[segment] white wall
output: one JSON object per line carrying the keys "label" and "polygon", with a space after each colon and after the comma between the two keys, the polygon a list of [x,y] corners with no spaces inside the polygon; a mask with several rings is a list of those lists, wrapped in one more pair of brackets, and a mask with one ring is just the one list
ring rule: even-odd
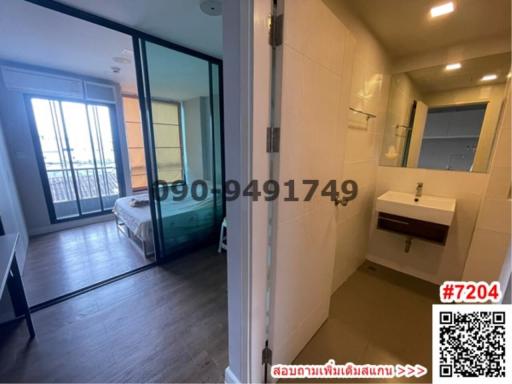
{"label": "white wall", "polygon": [[[16,251],[16,255],[20,270],[23,270],[27,252],[28,244],[28,235],[20,203],[18,197],[18,193],[14,179],[13,173],[9,159],[7,155],[7,146],[4,137],[4,133],[2,121],[2,117],[0,114],[0,209],[0,213],[5,233],[18,233],[20,235]],[[6,288],[0,302],[0,322],[8,319],[13,316],[12,307]]]}
{"label": "white wall", "polygon": [[[114,216],[108,215],[55,224],[51,224],[39,171],[25,103],[25,94],[21,91],[7,88],[0,77],[0,112],[3,117],[4,132],[10,159],[17,186],[27,228],[29,235],[36,235],[78,226],[100,221],[110,220]],[[117,110],[118,131],[120,140],[122,164],[125,175],[125,185],[127,193],[131,192],[127,146],[124,130],[124,121],[122,113],[122,105],[118,86],[116,86]],[[19,66],[28,69],[34,69],[34,67]],[[54,74],[59,72],[48,70]],[[41,69],[42,74],[47,71]]]}
{"label": "white wall", "polygon": [[511,212],[512,208],[511,191],[511,115],[510,90],[500,125],[494,154],[490,169],[489,181],[478,217],[477,223],[463,275],[463,280],[501,281],[503,292],[511,275]]}
{"label": "white wall", "polygon": [[[357,181],[359,188],[359,196],[346,207],[338,209],[337,226],[337,245],[332,288],[333,292],[346,280],[365,259],[367,251],[369,231],[378,160],[386,122],[390,76],[387,56],[380,44],[367,28],[363,25],[341,1],[324,0],[324,2],[349,31],[345,40],[346,52],[354,51],[353,56],[345,55],[342,76],[350,79],[351,84],[348,104],[353,107],[376,115],[376,119],[371,119],[366,126],[365,117],[348,112],[348,122],[344,127],[343,179],[351,179]],[[331,48],[323,47],[327,52]]]}
{"label": "white wall", "polygon": [[376,212],[373,210],[373,219],[371,225],[371,234],[367,259],[372,261],[434,283],[440,283],[445,280],[460,280],[463,270],[480,206],[481,201],[488,179],[488,174],[434,170],[388,167],[378,167],[377,185],[374,202],[378,196],[389,190],[414,193],[417,182],[424,182],[423,194],[456,198],[456,212],[448,236],[447,242],[445,246],[414,239],[409,253],[404,253],[405,236],[376,229]]}
{"label": "white wall", "polygon": [[[251,179],[252,133],[252,43],[253,3],[249,0],[223,0],[223,35],[224,55],[223,59],[224,111],[225,178],[239,181],[241,185],[246,184]],[[249,343],[254,322],[259,331],[264,324],[265,313],[252,313],[251,301],[252,295],[252,284],[260,288],[265,284],[265,275],[252,277],[251,236],[251,204],[249,199],[239,199],[226,203],[228,226],[227,275],[228,297],[228,338],[229,366],[226,370],[225,382],[251,382],[250,360],[252,355],[256,359],[261,352],[260,345]],[[254,294],[258,297],[265,294],[261,289]],[[262,371],[261,365],[253,367],[255,371],[259,368],[260,376]],[[250,344],[254,349],[249,349]]]}

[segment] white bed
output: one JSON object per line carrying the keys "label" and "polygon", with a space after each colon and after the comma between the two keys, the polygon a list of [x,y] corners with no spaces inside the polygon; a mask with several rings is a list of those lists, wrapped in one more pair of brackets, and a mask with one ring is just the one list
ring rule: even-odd
{"label": "white bed", "polygon": [[[166,200],[161,202],[160,207],[165,245],[171,247],[188,241],[192,241],[199,236],[206,236],[209,232],[215,228],[214,215],[214,202],[213,195],[209,194],[205,200],[199,201],[194,200],[189,196],[182,201],[174,201],[171,196]],[[142,242],[144,254],[148,255],[147,251],[153,249],[153,230],[151,216],[150,206],[146,205],[141,207],[133,207],[129,204],[133,198],[140,199],[148,199],[147,193],[140,195],[130,196],[117,199],[114,205],[113,211],[115,215],[118,227],[124,226],[129,230],[128,234],[132,234]]]}

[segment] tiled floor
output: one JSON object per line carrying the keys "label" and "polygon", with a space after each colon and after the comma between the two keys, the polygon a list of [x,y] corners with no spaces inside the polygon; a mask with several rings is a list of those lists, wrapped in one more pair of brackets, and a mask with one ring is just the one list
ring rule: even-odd
{"label": "tiled floor", "polygon": [[[323,364],[333,358],[337,363],[400,364],[420,364],[431,370],[431,352],[432,304],[437,303],[438,287],[434,285],[366,261],[332,296],[329,318],[317,332],[295,360],[295,364]],[[387,382],[431,382],[431,372],[419,379],[408,378],[387,380]],[[360,382],[372,382],[371,380],[360,380]],[[373,382],[383,382],[381,378]],[[352,378],[349,382],[358,382]]]}
{"label": "tiled floor", "polygon": [[24,321],[7,327],[0,327],[0,382],[223,382],[224,370],[228,364],[227,349],[226,255],[217,253],[215,247],[209,247],[158,267],[153,268],[34,313],[33,320],[37,335],[30,343]]}
{"label": "tiled floor", "polygon": [[29,248],[22,276],[29,304],[34,305],[135,269],[153,262],[154,259],[146,258],[133,242],[124,235],[118,232],[114,220],[105,222],[88,225],[35,237],[30,239]]}

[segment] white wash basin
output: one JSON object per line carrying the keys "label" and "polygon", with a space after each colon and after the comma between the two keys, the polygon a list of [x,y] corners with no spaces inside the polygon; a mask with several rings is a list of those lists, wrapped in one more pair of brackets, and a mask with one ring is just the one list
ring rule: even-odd
{"label": "white wash basin", "polygon": [[456,200],[452,198],[448,198],[425,195],[418,198],[418,201],[415,201],[415,194],[391,191],[389,191],[377,198],[376,211],[400,216],[450,226],[455,212]]}

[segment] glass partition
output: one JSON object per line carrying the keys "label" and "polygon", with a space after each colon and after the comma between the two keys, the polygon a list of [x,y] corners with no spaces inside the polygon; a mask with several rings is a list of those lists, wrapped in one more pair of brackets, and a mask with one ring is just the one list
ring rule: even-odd
{"label": "glass partition", "polygon": [[146,76],[146,100],[148,100],[151,144],[149,148],[153,159],[153,185],[157,232],[161,247],[161,257],[170,256],[183,249],[207,242],[217,236],[217,229],[224,215],[222,200],[222,165],[221,124],[219,92],[219,67],[205,60],[149,42],[144,42],[143,47]]}

